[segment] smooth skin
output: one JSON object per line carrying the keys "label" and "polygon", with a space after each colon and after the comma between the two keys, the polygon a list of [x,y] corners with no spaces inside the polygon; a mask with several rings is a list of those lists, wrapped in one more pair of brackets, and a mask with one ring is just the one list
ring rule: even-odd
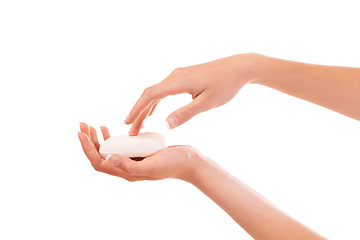
{"label": "smooth skin", "polygon": [[[290,239],[294,240],[315,239],[324,239],[324,238],[287,215],[258,193],[228,173],[211,160],[192,147],[188,146],[172,146],[140,161],[134,161],[127,157],[116,155],[111,156],[106,159],[102,158],[99,152],[99,144],[94,127],[88,127],[84,122],[79,125],[81,130],[78,134],[83,149],[95,170],[123,178],[129,181],[152,180],[156,180],[168,178],[176,178],[191,183],[210,198],[232,217],[237,223],[255,239],[273,240]],[[110,137],[109,130],[105,127],[100,127],[105,140]]]}
{"label": "smooth skin", "polygon": [[221,106],[231,100],[245,84],[252,83],[264,85],[335,111],[360,121],[360,68],[317,65],[284,60],[253,53],[240,54],[202,64],[176,69],[160,83],[145,89],[125,120],[125,124],[133,124],[129,131],[129,135],[138,135],[145,118],[152,114],[158,103],[167,96],[184,93],[192,95],[193,101],[187,105],[171,113],[166,120],[169,127],[174,128],[184,123],[199,113]]}
{"label": "smooth skin", "polygon": [[[330,109],[360,121],[360,68],[354,68],[316,65],[283,60],[252,53],[236,55],[206,63],[177,69],[161,82],[146,89],[136,103],[124,123],[132,125],[128,134],[133,135],[138,134],[146,117],[151,115],[160,101],[167,96],[183,93],[191,94],[193,98],[192,102],[170,114],[166,121],[171,129],[184,123],[199,113],[221,106],[231,100],[245,84],[250,83],[261,84]],[[172,146],[140,161],[134,161],[126,157],[118,155],[103,159],[99,153],[99,143],[94,129],[81,122],[78,135],[85,153],[96,170],[102,172],[123,178],[129,181],[154,180],[169,178],[181,179],[192,184],[209,197],[225,211],[246,231],[254,238],[270,240],[275,239],[324,239],[323,237],[287,215],[258,193],[225,171],[210,159],[189,146]],[[106,127],[101,127],[104,139],[110,138],[110,133]]]}

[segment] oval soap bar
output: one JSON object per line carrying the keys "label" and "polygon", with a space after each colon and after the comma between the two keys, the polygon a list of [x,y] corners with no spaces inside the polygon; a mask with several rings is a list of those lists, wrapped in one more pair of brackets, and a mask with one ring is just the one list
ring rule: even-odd
{"label": "oval soap bar", "polygon": [[138,158],[136,157],[143,158],[149,156],[167,147],[165,142],[165,138],[161,134],[153,132],[145,132],[136,136],[122,135],[111,137],[104,141],[101,145],[99,151],[102,157],[105,158],[111,154],[117,154],[133,158],[133,157]]}

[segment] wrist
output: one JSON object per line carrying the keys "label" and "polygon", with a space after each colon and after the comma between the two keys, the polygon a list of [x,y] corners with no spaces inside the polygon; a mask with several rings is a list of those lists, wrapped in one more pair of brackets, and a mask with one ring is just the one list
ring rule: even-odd
{"label": "wrist", "polygon": [[263,75],[265,74],[263,65],[266,64],[266,59],[267,57],[263,55],[255,53],[246,53],[244,54],[240,54],[236,55],[237,67],[236,66],[237,72],[237,78],[240,82],[241,86],[242,85],[249,83],[258,83],[258,84],[263,80],[265,76]]}
{"label": "wrist", "polygon": [[190,183],[202,191],[204,187],[208,186],[214,179],[218,177],[219,169],[220,167],[214,162],[209,158],[197,151],[196,150],[193,154],[192,166],[189,177],[185,180]]}
{"label": "wrist", "polygon": [[198,151],[192,147],[189,146],[187,149],[188,161],[188,169],[185,174],[178,178],[180,179],[190,183],[194,185],[199,181],[199,179],[203,178],[204,174],[208,170],[205,170],[209,167],[210,163],[207,157],[206,157]]}
{"label": "wrist", "polygon": [[253,83],[266,86],[271,87],[280,83],[281,83],[286,76],[293,75],[295,71],[294,66],[291,61],[270,57],[264,55],[253,53],[248,54],[249,69],[248,70],[250,79],[249,83]]}

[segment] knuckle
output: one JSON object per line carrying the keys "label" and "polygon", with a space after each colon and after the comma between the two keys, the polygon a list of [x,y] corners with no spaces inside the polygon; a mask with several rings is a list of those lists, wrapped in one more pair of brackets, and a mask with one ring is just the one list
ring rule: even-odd
{"label": "knuckle", "polygon": [[174,80],[181,81],[184,79],[189,79],[189,73],[188,68],[176,68],[172,73]]}
{"label": "knuckle", "polygon": [[92,163],[92,166],[96,171],[101,172],[102,169],[100,164],[96,163]]}
{"label": "knuckle", "polygon": [[134,171],[135,173],[134,168],[131,164],[129,165],[130,164],[126,164],[126,166],[125,164],[123,168],[122,168],[124,172],[128,175],[134,175]]}
{"label": "knuckle", "polygon": [[184,69],[180,67],[179,68],[175,68],[172,72],[172,73],[176,74],[182,71]]}
{"label": "knuckle", "polygon": [[195,148],[191,146],[185,146],[184,150],[185,150],[186,155],[188,159],[192,159],[197,152]]}
{"label": "knuckle", "polygon": [[151,96],[153,92],[151,87],[149,87],[145,89],[142,94],[143,96],[147,97]]}
{"label": "knuckle", "polygon": [[189,151],[195,151],[195,148],[189,145],[183,145],[183,147],[186,152]]}
{"label": "knuckle", "polygon": [[185,119],[189,119],[189,118],[193,117],[193,111],[192,109],[188,107],[184,107],[182,111],[182,113],[185,118]]}

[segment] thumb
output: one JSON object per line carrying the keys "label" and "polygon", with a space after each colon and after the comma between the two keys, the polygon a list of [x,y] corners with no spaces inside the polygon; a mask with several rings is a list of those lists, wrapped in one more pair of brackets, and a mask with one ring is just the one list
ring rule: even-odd
{"label": "thumb", "polygon": [[166,121],[167,123],[168,128],[172,129],[183,124],[184,123],[189,120],[196,115],[200,113],[208,110],[211,109],[209,102],[205,93],[203,93],[197,97],[190,103],[175,111],[171,114],[168,117]]}

